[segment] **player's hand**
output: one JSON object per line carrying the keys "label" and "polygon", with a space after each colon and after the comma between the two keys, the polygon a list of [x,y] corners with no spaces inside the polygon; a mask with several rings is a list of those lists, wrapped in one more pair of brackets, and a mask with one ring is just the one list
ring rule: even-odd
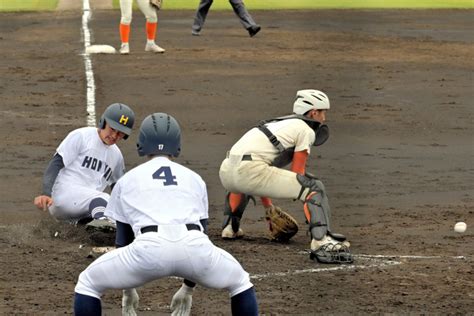
{"label": "player's hand", "polygon": [[170,307],[172,311],[172,316],[189,316],[191,311],[192,303],[192,295],[194,288],[188,286],[184,284],[182,284],[181,288],[175,293],[172,299],[171,305]]}
{"label": "player's hand", "polygon": [[137,292],[136,289],[132,288],[133,289],[124,289],[123,291],[122,304],[122,316],[135,316],[137,315],[136,311],[138,308],[139,301],[139,297]]}
{"label": "player's hand", "polygon": [[45,195],[42,195],[35,197],[34,202],[35,206],[39,209],[45,211],[47,211],[49,207],[53,204],[53,199],[50,197]]}

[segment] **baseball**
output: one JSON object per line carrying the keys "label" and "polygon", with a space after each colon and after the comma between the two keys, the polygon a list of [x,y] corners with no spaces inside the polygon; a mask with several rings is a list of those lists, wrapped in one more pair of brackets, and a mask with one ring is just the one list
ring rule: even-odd
{"label": "baseball", "polygon": [[454,231],[460,233],[462,233],[466,231],[467,226],[465,222],[457,222],[454,227]]}

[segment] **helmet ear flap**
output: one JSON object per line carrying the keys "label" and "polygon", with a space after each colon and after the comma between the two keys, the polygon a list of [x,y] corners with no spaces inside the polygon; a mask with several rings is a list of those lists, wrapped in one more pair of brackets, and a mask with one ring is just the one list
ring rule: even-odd
{"label": "helmet ear flap", "polygon": [[100,129],[104,129],[106,124],[105,118],[104,115],[102,115],[100,120],[99,123],[99,127]]}

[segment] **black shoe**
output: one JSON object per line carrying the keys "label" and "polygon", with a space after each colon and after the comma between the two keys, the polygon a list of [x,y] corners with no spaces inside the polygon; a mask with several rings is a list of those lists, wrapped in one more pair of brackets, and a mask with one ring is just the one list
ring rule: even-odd
{"label": "black shoe", "polygon": [[254,25],[254,26],[249,27],[247,30],[250,36],[251,37],[255,36],[261,29],[262,28],[258,25]]}

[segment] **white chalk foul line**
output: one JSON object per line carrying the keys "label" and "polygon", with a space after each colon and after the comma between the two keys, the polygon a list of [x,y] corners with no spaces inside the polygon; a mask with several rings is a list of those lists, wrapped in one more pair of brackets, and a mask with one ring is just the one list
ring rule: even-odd
{"label": "white chalk foul line", "polygon": [[83,0],[82,28],[84,40],[84,51],[83,55],[84,59],[86,80],[87,94],[87,107],[86,109],[88,114],[87,121],[87,126],[93,127],[96,126],[95,96],[95,86],[94,77],[90,55],[87,51],[87,49],[90,45],[90,40],[91,36],[90,31],[88,25],[91,15],[89,0]]}
{"label": "white chalk foul line", "polygon": [[[443,258],[463,260],[468,258],[461,256],[451,256],[447,257],[439,256],[406,255],[366,255],[362,254],[360,255],[354,255],[354,258],[367,259],[371,263],[361,264],[342,264],[337,266],[306,269],[283,272],[271,272],[260,274],[253,274],[249,278],[258,280],[271,277],[283,277],[291,275],[325,272],[344,270],[364,269],[382,267],[401,265],[403,262],[394,259],[441,259]],[[309,252],[305,251],[303,252],[299,252],[299,254],[309,254]]]}
{"label": "white chalk foul line", "polygon": [[463,256],[451,256],[447,257],[439,256],[432,256],[412,255],[367,255],[361,254],[359,255],[354,255],[355,258],[359,257],[360,258],[389,258],[410,259],[439,259],[443,258],[454,259],[467,259],[467,257]]}
{"label": "white chalk foul line", "polygon": [[255,274],[250,276],[251,279],[255,279],[259,280],[264,278],[273,277],[283,277],[291,275],[311,273],[327,272],[332,271],[344,270],[365,269],[377,267],[391,266],[403,264],[401,263],[403,262],[391,260],[371,259],[376,262],[369,264],[343,264],[336,266],[324,268],[317,268],[297,270],[290,271],[284,272],[272,272],[260,274]]}

